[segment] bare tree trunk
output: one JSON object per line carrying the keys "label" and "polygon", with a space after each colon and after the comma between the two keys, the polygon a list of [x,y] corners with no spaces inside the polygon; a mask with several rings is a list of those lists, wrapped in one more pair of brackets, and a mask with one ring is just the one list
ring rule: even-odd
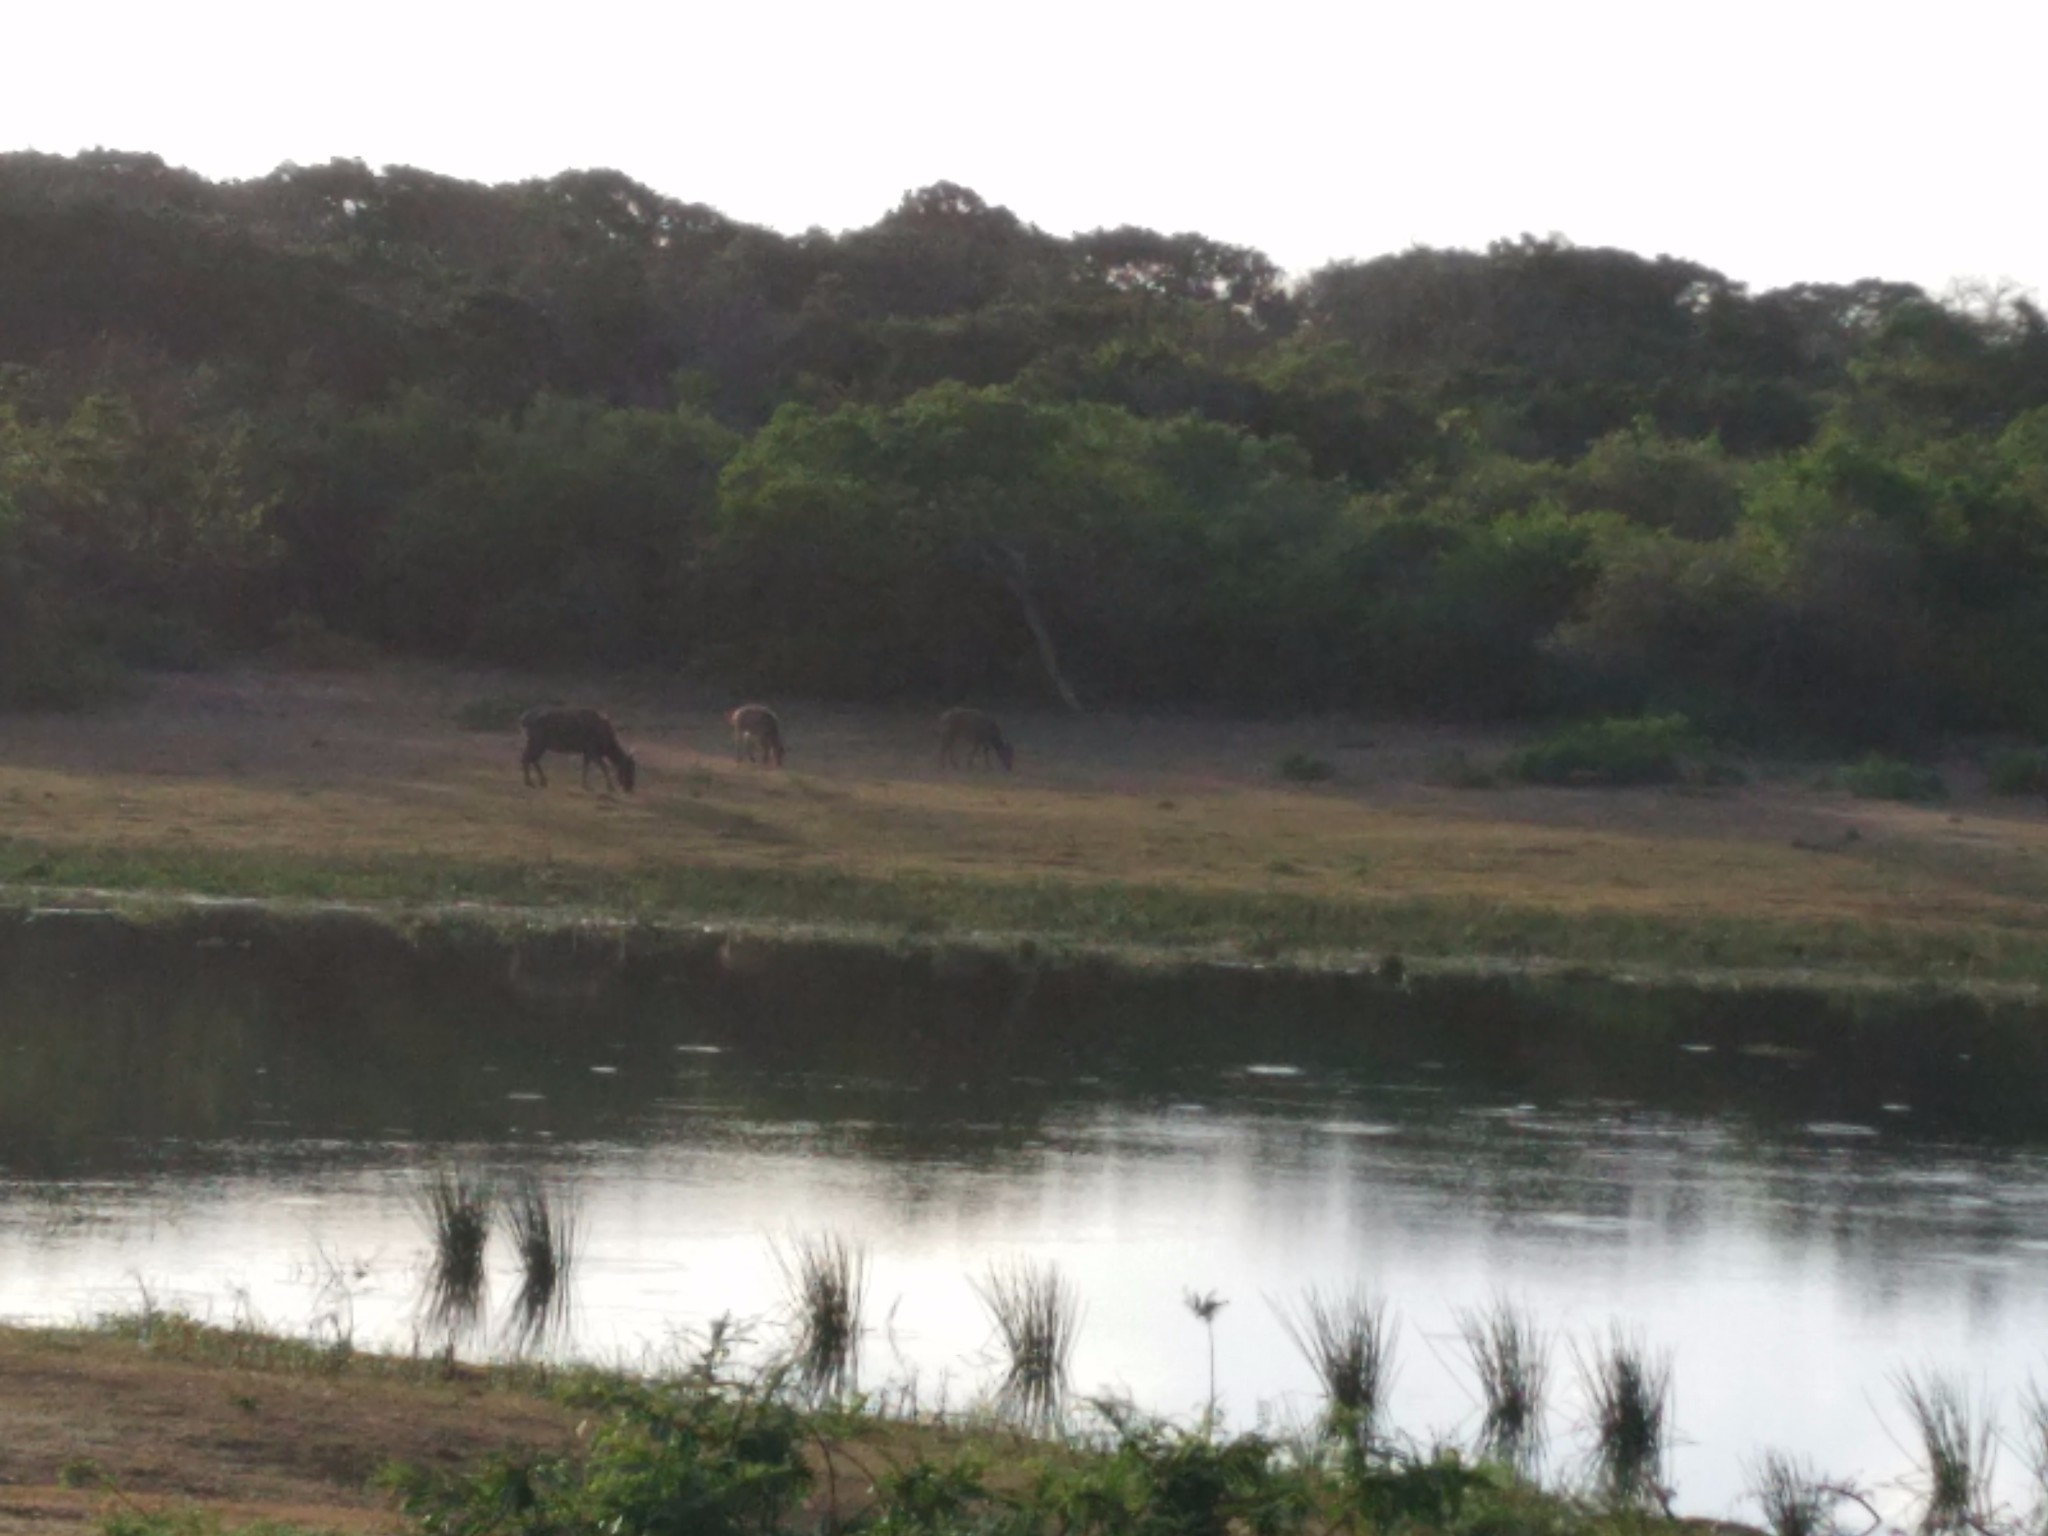
{"label": "bare tree trunk", "polygon": [[1026,557],[1021,549],[1013,545],[991,542],[987,552],[988,563],[1018,602],[1024,619],[1033,637],[1042,665],[1061,700],[1071,711],[1082,712],[1083,706],[1060,669],[1054,643],[1030,589]]}

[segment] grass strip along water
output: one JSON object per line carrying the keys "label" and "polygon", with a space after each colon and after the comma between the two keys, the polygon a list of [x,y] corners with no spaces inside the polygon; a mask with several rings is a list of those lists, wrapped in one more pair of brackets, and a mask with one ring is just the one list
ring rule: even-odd
{"label": "grass strip along water", "polygon": [[1947,987],[2048,985],[2048,933],[1983,919],[1921,922],[1700,914],[1689,917],[1596,906],[1568,909],[1459,898],[1362,893],[1351,899],[1286,892],[1034,877],[993,879],[914,872],[885,873],[649,860],[625,866],[393,855],[320,857],[249,850],[74,847],[0,839],[0,889],[20,905],[62,901],[79,892],[351,903],[402,911],[470,904],[527,919],[609,917],[635,921],[719,921],[830,927],[878,941],[967,935],[1306,965],[1455,960],[1636,970],[1668,975],[1721,972]]}

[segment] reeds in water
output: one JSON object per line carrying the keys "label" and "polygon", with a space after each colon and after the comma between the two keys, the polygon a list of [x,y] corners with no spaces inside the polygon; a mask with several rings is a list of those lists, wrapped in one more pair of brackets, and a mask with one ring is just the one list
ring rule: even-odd
{"label": "reeds in water", "polygon": [[1276,1306],[1280,1321],[1317,1376],[1326,1398],[1325,1428],[1334,1436],[1368,1446],[1376,1441],[1395,1372],[1396,1326],[1383,1301],[1358,1288],[1327,1299],[1311,1288],[1295,1312]]}
{"label": "reeds in water", "polygon": [[1663,1478],[1670,1437],[1671,1369],[1668,1355],[1652,1355],[1643,1344],[1616,1329],[1604,1347],[1596,1345],[1590,1357],[1576,1356],[1582,1385],[1592,1413],[1594,1482],[1600,1495],[1616,1506],[1656,1508],[1670,1514],[1670,1491]]}
{"label": "reeds in water", "polygon": [[1980,1524],[1980,1515],[1988,1509],[1994,1462],[1994,1427],[1988,1410],[1971,1402],[1963,1388],[1951,1378],[1937,1374],[1921,1376],[1901,1371],[1894,1383],[1913,1423],[1921,1448],[1920,1472],[1925,1481],[1919,1529],[1923,1532],[1955,1532]]}
{"label": "reeds in water", "polygon": [[868,1267],[866,1250],[830,1234],[793,1239],[787,1252],[777,1245],[773,1252],[784,1281],[794,1337],[789,1365],[799,1386],[811,1397],[822,1399],[850,1392],[856,1385]]}
{"label": "reeds in water", "polygon": [[1477,1442],[1479,1455],[1500,1462],[1522,1476],[1532,1473],[1541,1457],[1544,1442],[1543,1411],[1549,1382],[1550,1342],[1529,1314],[1503,1299],[1494,1301],[1486,1310],[1468,1310],[1458,1314],[1458,1328],[1485,1401]]}
{"label": "reeds in water", "polygon": [[474,1173],[444,1169],[437,1172],[418,1194],[419,1205],[433,1244],[425,1308],[428,1323],[446,1336],[451,1348],[457,1336],[472,1330],[481,1314],[486,1288],[485,1254],[490,1231],[493,1197],[489,1184]]}
{"label": "reeds in water", "polygon": [[1760,1509],[1766,1529],[1774,1536],[1830,1536],[1835,1529],[1833,1510],[1843,1493],[1828,1486],[1808,1465],[1776,1450],[1765,1453],[1750,1475],[1747,1493]]}
{"label": "reeds in water", "polygon": [[993,1264],[974,1288],[991,1314],[1008,1360],[998,1394],[998,1406],[1030,1427],[1053,1427],[1060,1422],[1067,1392],[1070,1360],[1081,1321],[1082,1309],[1078,1292],[1050,1261],[1042,1266],[1021,1260]]}
{"label": "reeds in water", "polygon": [[2021,1409],[2024,1420],[2022,1446],[2034,1487],[2035,1506],[2032,1523],[2034,1530],[2048,1532],[2048,1395],[2031,1376],[2021,1399]]}
{"label": "reeds in water", "polygon": [[525,1352],[566,1327],[570,1289],[569,1283],[577,1250],[578,1222],[575,1200],[564,1191],[551,1189],[544,1181],[529,1177],[519,1182],[505,1199],[505,1220],[520,1267],[519,1288],[513,1300],[508,1329],[515,1349]]}

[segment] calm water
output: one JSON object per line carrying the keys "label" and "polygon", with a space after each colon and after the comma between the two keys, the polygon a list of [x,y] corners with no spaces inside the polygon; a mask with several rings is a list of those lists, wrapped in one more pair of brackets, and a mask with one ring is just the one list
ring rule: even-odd
{"label": "calm water", "polygon": [[[2048,1138],[2032,1131],[2037,1089],[2003,1062],[1992,1124],[1961,1114],[1984,1041],[1956,1042],[1922,1020],[1905,1055],[1857,1026],[1851,1069],[1782,1042],[1797,1021],[1714,1004],[1688,1018],[1599,1027],[1494,1001],[1436,1023],[1426,997],[1371,1018],[1177,997],[996,1020],[966,1003],[905,1019],[875,1018],[865,988],[711,1002],[656,990],[617,1007],[379,984],[233,956],[99,971],[68,957],[0,972],[12,999],[0,1028],[0,1318],[69,1321],[154,1300],[212,1318],[406,1349],[419,1341],[426,1240],[417,1205],[422,1169],[449,1163],[545,1174],[576,1195],[582,1233],[563,1354],[655,1362],[721,1312],[772,1324],[781,1298],[772,1240],[829,1231],[864,1243],[873,1259],[866,1383],[914,1386],[925,1406],[970,1403],[992,1382],[989,1327],[970,1282],[1000,1258],[1056,1259],[1087,1300],[1074,1381],[1176,1416],[1198,1412],[1209,1390],[1206,1340],[1182,1300],[1191,1288],[1228,1299],[1215,1328],[1217,1391],[1233,1424],[1307,1420],[1313,1384],[1275,1313],[1307,1290],[1372,1286],[1401,1318],[1394,1420],[1415,1438],[1468,1431],[1475,1415],[1455,1318],[1499,1295],[1524,1303],[1559,1336],[1553,1467],[1573,1462],[1579,1398],[1568,1351],[1621,1327],[1673,1355],[1680,1445],[1672,1462],[1682,1510],[1738,1513],[1745,1461],[1772,1447],[1808,1454],[1827,1473],[1881,1484],[1909,1467],[1892,1374],[1935,1367],[2008,1404],[2048,1362]],[[514,1289],[503,1241],[492,1253],[496,1317]]]}

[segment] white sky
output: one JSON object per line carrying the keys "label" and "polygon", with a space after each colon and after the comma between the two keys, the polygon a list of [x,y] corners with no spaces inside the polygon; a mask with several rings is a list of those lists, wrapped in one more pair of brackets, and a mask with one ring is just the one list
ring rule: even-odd
{"label": "white sky", "polygon": [[909,188],[951,179],[1057,235],[1126,222],[1254,245],[1293,271],[1420,245],[1473,246],[1526,232],[1699,260],[1759,289],[1799,281],[2007,279],[2048,295],[2048,211],[2041,146],[2048,137],[2048,0],[1951,0],[1905,8],[1873,0],[1409,0],[1268,0],[1231,6],[1127,0],[762,0],[473,4],[473,0],[358,0],[322,7],[286,0],[0,0],[0,148],[148,150],[216,179],[347,157],[494,182],[607,166],[669,194],[786,231],[871,224]]}

